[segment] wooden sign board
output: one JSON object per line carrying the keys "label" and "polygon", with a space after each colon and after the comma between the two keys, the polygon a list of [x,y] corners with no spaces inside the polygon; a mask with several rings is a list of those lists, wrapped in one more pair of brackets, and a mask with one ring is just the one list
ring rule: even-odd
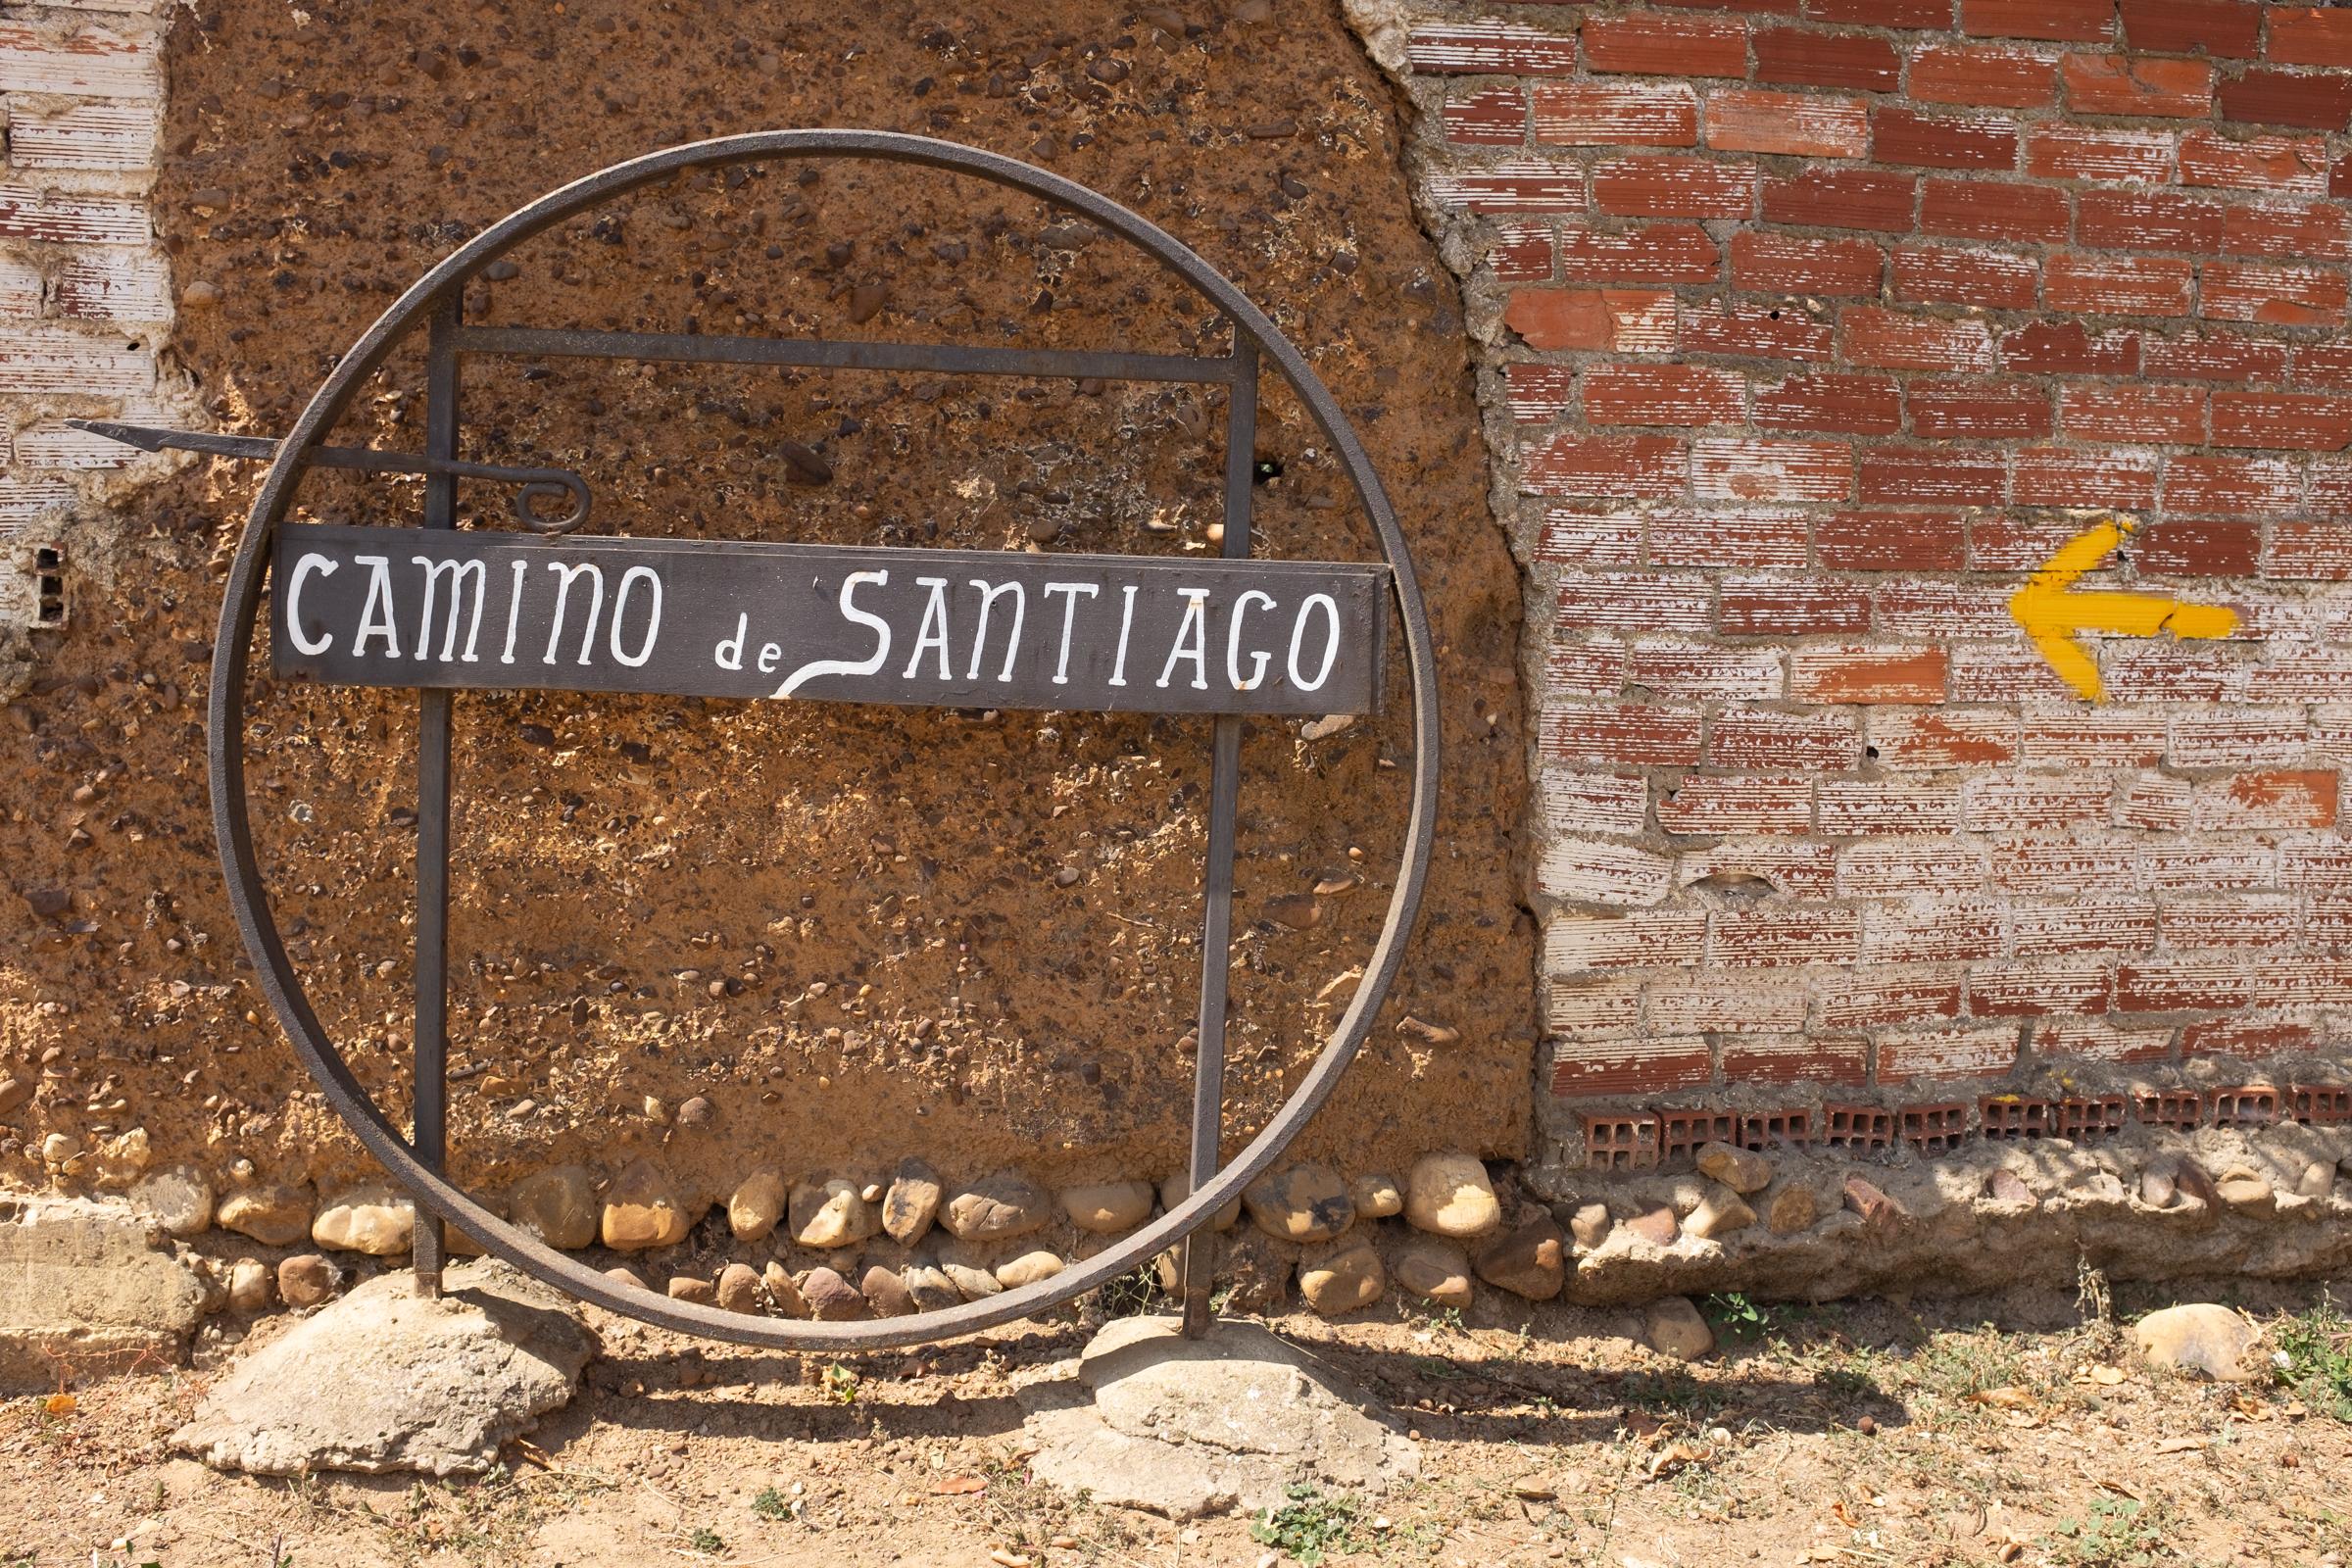
{"label": "wooden sign board", "polygon": [[374,687],[542,689],[858,702],[912,706],[1197,713],[1332,714],[1368,712],[1379,705],[1390,585],[1388,567],[1375,564],[582,537],[283,523],[273,557],[272,667],[279,676]]}

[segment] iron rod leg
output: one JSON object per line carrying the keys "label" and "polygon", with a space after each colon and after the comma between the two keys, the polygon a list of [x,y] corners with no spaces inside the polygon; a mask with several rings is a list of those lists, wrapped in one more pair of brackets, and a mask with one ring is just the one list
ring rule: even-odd
{"label": "iron rod leg", "polygon": [[[1243,722],[1240,714],[1221,714],[1214,720],[1208,840],[1205,859],[1201,992],[1197,1026],[1196,1081],[1190,1157],[1190,1189],[1197,1192],[1215,1175],[1221,1162],[1222,1111],[1235,846]],[[1240,360],[1228,402],[1222,555],[1238,560],[1250,554],[1250,510],[1257,399],[1257,353],[1236,326],[1234,355]],[[1207,1334],[1215,1245],[1205,1226],[1186,1242],[1182,1254],[1183,1333],[1191,1339]]]}
{"label": "iron rod leg", "polygon": [[[445,1172],[447,1106],[447,941],[450,795],[451,694],[445,690],[421,691],[418,710],[417,903],[415,968],[416,1009],[413,1146],[419,1160],[436,1173]],[[428,331],[426,456],[447,461],[457,454],[458,359],[454,346],[461,297],[454,289],[435,305]],[[440,1221],[418,1205],[413,1241],[414,1283],[419,1296],[440,1295],[447,1242]],[[427,528],[454,528],[455,477],[445,471],[427,475],[422,519]]]}

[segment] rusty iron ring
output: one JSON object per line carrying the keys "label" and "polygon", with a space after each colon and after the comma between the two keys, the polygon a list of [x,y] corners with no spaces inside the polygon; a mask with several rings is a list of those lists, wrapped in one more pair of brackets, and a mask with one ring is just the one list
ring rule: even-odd
{"label": "rusty iron ring", "polygon": [[[421,1205],[507,1261],[574,1297],[645,1322],[712,1339],[792,1351],[857,1351],[930,1342],[1034,1316],[1121,1275],[1188,1238],[1268,1167],[1331,1094],[1362,1044],[1400,964],[1427,878],[1439,783],[1441,739],[1435,662],[1427,617],[1406,541],[1374,468],[1345,415],[1298,351],[1239,289],[1174,237],[1127,208],[1066,178],[1004,156],[921,135],[826,128],[763,131],[685,144],[612,166],[550,193],[499,220],[436,265],[382,315],[331,370],[283,440],[252,509],[225,584],[208,698],[208,760],[214,819],[230,902],[259,982],[306,1066],[362,1143]],[[820,1322],[754,1317],[628,1287],[508,1223],[427,1166],[376,1105],[325,1033],[291,964],[263,885],[248,814],[243,742],[251,648],[272,538],[315,447],[407,330],[424,320],[435,303],[508,249],[600,202],[689,169],[806,156],[916,164],[990,180],[1030,194],[1120,235],[1177,274],[1273,361],[1343,462],[1392,570],[1413,705],[1411,802],[1397,880],[1383,926],[1350,1004],[1284,1108],[1214,1176],[1153,1223],[1053,1278],[951,1308],[881,1320]]]}

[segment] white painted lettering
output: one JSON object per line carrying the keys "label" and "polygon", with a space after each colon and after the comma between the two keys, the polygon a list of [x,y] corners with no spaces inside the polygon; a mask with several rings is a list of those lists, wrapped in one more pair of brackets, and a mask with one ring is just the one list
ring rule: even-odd
{"label": "white painted lettering", "polygon": [[389,658],[400,659],[394,616],[394,605],[387,557],[355,554],[353,563],[370,567],[369,584],[353,651],[355,657],[365,657],[370,637],[379,636],[386,642]]}
{"label": "white painted lettering", "polygon": [[[1301,692],[1312,692],[1319,689],[1328,678],[1336,662],[1341,637],[1340,620],[1335,600],[1327,593],[1315,593],[1303,602],[1296,618],[1289,649],[1287,672],[1293,686]],[[1313,680],[1309,682],[1300,672],[1299,658],[1308,616],[1319,606],[1328,627],[1321,664]]]}
{"label": "white painted lettering", "polygon": [[[663,590],[660,576],[651,567],[636,565],[624,572],[616,592],[613,620],[611,624],[610,651],[613,659],[630,667],[642,667],[650,658],[659,635],[662,612]],[[632,586],[641,579],[651,586],[651,606],[648,623],[642,640],[634,657],[621,648],[622,627],[627,611]]]}
{"label": "white painted lettering", "polygon": [[888,656],[892,640],[891,628],[883,617],[858,609],[853,602],[854,589],[866,582],[887,586],[888,570],[853,572],[845,579],[839,598],[839,607],[845,617],[865,626],[877,634],[878,640],[874,653],[864,662],[827,661],[811,662],[794,672],[773,694],[778,699],[790,697],[806,681],[827,674],[870,675],[881,668]]}
{"label": "white painted lettering", "polygon": [[561,577],[551,629],[542,663],[556,664],[565,615],[569,590],[575,578],[584,573],[589,576],[593,592],[576,662],[582,665],[589,663],[605,597],[605,585],[601,567],[592,562],[570,566],[561,562],[550,562],[547,568]]}
{"label": "white painted lettering", "polygon": [[1067,684],[1069,661],[1077,601],[1081,594],[1091,600],[1099,595],[1101,585],[1090,583],[1049,581],[1043,588],[1043,596],[1049,600],[1057,593],[1066,595],[1060,644],[1055,673],[1053,678],[1054,684]]}
{"label": "white painted lettering", "polygon": [[1252,652],[1253,669],[1246,681],[1240,673],[1239,661],[1244,616],[1252,599],[1270,610],[1277,604],[1272,597],[1258,590],[1252,589],[1245,592],[1236,602],[1229,628],[1226,656],[1226,668],[1230,685],[1237,691],[1255,690],[1262,681],[1270,662],[1270,655],[1263,652]]}
{"label": "white painted lettering", "polygon": [[518,559],[512,563],[513,578],[511,588],[509,620],[500,662],[504,664],[514,664],[519,622],[519,609],[524,590],[527,561]]}
{"label": "white painted lettering", "polygon": [[765,674],[772,673],[779,662],[782,651],[779,645],[769,641],[761,646],[756,662],[759,672]]}
{"label": "white painted lettering", "polygon": [[945,682],[953,679],[950,663],[946,592],[948,579],[937,577],[916,577],[915,582],[930,589],[914,647],[901,679],[911,679],[915,677],[926,648],[937,648],[938,680]]}
{"label": "white painted lettering", "polygon": [[[1167,689],[1176,666],[1181,662],[1189,661],[1195,666],[1191,686],[1196,690],[1206,690],[1205,659],[1206,615],[1205,601],[1209,590],[1204,588],[1179,588],[1172,590],[1187,597],[1187,607],[1172,643],[1166,662],[1155,684],[1158,688]],[[1189,649],[1185,641],[1189,631],[1191,639]]]}
{"label": "white painted lettering", "polygon": [[743,669],[743,660],[746,641],[748,637],[748,612],[739,614],[737,632],[730,638],[722,638],[714,647],[713,661],[718,666],[734,672]]}
{"label": "white painted lettering", "polygon": [[1123,687],[1128,684],[1124,676],[1138,586],[1131,584],[1122,587],[1123,601],[1120,630],[1114,658],[1113,671],[1106,684],[1112,687]]}
{"label": "white painted lettering", "polygon": [[286,621],[290,640],[297,651],[306,656],[316,656],[326,652],[333,646],[332,634],[325,634],[314,641],[306,637],[301,624],[301,599],[306,577],[314,572],[321,576],[331,575],[340,564],[318,552],[306,552],[298,559],[289,578],[286,590]]}
{"label": "white painted lettering", "polygon": [[486,567],[481,561],[436,561],[422,554],[412,558],[425,572],[422,610],[414,659],[423,660],[428,657],[434,604],[439,581],[444,571],[450,575],[450,598],[438,661],[445,663],[452,661],[466,579],[470,573],[473,589],[473,607],[463,662],[478,662],[475,650],[487,592]]}
{"label": "white painted lettering", "polygon": [[967,680],[976,680],[979,676],[991,612],[996,599],[1006,591],[1013,595],[1013,619],[1007,636],[1005,655],[998,680],[1002,683],[1010,682],[1025,617],[1025,590],[1018,581],[994,585],[982,579],[970,579],[969,584],[982,592],[982,598]]}

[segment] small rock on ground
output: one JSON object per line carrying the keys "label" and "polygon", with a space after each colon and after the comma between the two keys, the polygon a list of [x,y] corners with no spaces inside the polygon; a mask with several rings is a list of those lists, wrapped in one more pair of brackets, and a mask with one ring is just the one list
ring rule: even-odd
{"label": "small rock on ground", "polygon": [[485,1260],[450,1270],[442,1298],[419,1298],[408,1273],[381,1274],[239,1361],[172,1439],[173,1446],[219,1468],[283,1476],[318,1469],[418,1472],[438,1476],[483,1473],[496,1461],[500,1445],[569,1401],[594,1348],[572,1304],[500,1261]]}
{"label": "small rock on ground", "polygon": [[2259,1331],[2237,1312],[2215,1303],[2190,1303],[2165,1308],[2149,1314],[2132,1327],[2132,1339],[2151,1366],[2174,1371],[2199,1373],[2219,1381],[2249,1381],[2263,1375],[2251,1352],[2261,1337]]}
{"label": "small rock on ground", "polygon": [[1032,1411],[1025,1430],[1040,1446],[1031,1463],[1034,1476],[1067,1491],[1087,1491],[1095,1502],[1141,1508],[1177,1519],[1282,1505],[1289,1485],[1303,1483],[1371,1496],[1417,1474],[1418,1451],[1366,1396],[1260,1325],[1224,1321],[1201,1341],[1184,1340],[1173,1317],[1117,1319],[1083,1353],[1075,1382],[1035,1386],[1021,1396]]}

